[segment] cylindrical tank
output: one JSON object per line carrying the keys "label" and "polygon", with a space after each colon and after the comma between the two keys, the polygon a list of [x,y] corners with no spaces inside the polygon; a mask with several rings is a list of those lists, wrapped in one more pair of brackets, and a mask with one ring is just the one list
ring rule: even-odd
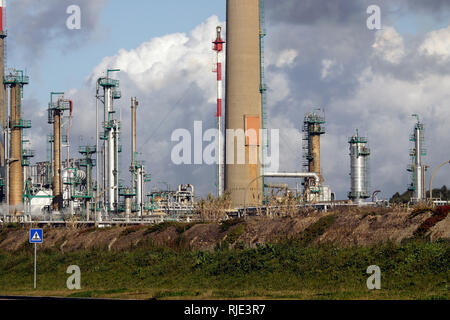
{"label": "cylindrical tank", "polygon": [[11,158],[9,182],[10,182],[10,194],[9,198],[10,202],[11,210],[17,209],[17,206],[22,203],[23,191],[23,181],[22,158],[22,131],[19,125],[21,117],[21,85],[15,84],[11,86],[10,96],[11,100],[11,110],[10,114],[11,118]]}
{"label": "cylindrical tank", "polygon": [[351,180],[351,189],[349,193],[349,197],[353,202],[357,203],[361,203],[365,199],[369,197],[368,186],[368,157],[370,154],[370,150],[366,147],[367,139],[363,137],[358,136],[358,133],[349,139],[350,149],[351,174],[350,172]]}
{"label": "cylindrical tank", "polygon": [[[128,196],[126,196],[125,199],[125,213],[126,221],[128,222],[130,221],[130,217],[132,208],[132,198]],[[126,191],[128,195],[130,191],[130,190],[128,188]]]}
{"label": "cylindrical tank", "polygon": [[[225,125],[226,129],[225,172],[225,190],[230,193],[232,206],[237,208],[244,205],[260,205],[262,201],[262,179],[256,179],[261,175],[260,148],[259,130],[262,126],[262,110],[260,73],[261,69],[260,44],[260,0],[227,0],[227,39],[228,43],[226,57],[226,92]],[[251,139],[237,139],[232,135],[243,131],[252,129],[256,131],[257,141],[250,141]],[[245,164],[238,164],[238,153],[245,153]],[[234,154],[234,160],[230,155]]]}

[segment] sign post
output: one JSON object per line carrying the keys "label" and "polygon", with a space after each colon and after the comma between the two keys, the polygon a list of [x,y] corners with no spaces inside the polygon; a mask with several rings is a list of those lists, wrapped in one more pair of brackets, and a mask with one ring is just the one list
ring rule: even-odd
{"label": "sign post", "polygon": [[34,244],[34,289],[36,289],[36,253],[37,243],[42,243],[43,241],[43,230],[41,229],[30,229],[29,238],[29,242]]}

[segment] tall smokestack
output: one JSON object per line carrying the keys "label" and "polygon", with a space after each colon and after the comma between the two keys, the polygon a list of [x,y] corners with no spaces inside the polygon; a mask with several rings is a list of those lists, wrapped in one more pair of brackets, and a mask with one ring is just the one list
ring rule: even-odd
{"label": "tall smokestack", "polygon": [[21,110],[21,86],[18,84],[12,84],[10,93],[11,101],[11,163],[9,169],[10,182],[9,190],[10,188],[9,205],[13,208],[12,209],[22,203],[23,189],[22,151],[22,134],[20,116]]}
{"label": "tall smokestack", "polygon": [[223,157],[222,159],[223,149],[221,140],[222,130],[222,90],[222,54],[225,42],[222,38],[221,33],[222,28],[219,26],[217,26],[216,31],[216,38],[214,42],[213,50],[216,51],[216,62],[217,64],[215,72],[217,73],[217,110],[216,114],[217,120],[218,135],[217,154],[217,181],[218,179],[217,187],[218,191],[217,194],[219,197],[223,195]]}
{"label": "tall smokestack", "polygon": [[[6,91],[6,87],[4,84],[5,54],[5,44],[6,32],[4,29],[4,18],[5,2],[4,0],[0,0],[0,124],[5,131],[7,124],[7,112]],[[4,146],[4,142],[0,144],[0,166],[4,167],[5,163]]]}
{"label": "tall smokestack", "polygon": [[[261,143],[259,135],[259,131],[262,126],[261,75],[260,36],[260,0],[227,0],[227,30],[226,77],[226,106],[225,113],[226,141],[225,190],[230,193],[233,208],[245,205],[258,205],[262,203],[263,180],[258,178],[261,174],[260,147]],[[230,128],[237,136],[242,130],[247,133],[245,139],[233,137],[229,133]],[[241,151],[245,151],[245,164],[238,164],[238,156]]]}
{"label": "tall smokestack", "polygon": [[21,204],[23,199],[23,168],[22,131],[23,129],[31,127],[31,121],[22,120],[21,117],[22,91],[24,85],[29,83],[29,78],[23,74],[23,70],[15,70],[4,77],[4,84],[10,86],[10,124],[9,124],[11,135],[10,149],[9,166],[9,205],[12,206],[11,211],[20,204]]}

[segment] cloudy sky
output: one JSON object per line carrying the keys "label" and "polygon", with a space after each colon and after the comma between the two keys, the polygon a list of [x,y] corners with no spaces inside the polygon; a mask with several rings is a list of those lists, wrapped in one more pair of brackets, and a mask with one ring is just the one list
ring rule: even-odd
{"label": "cloudy sky", "polygon": [[[424,161],[430,166],[428,177],[438,164],[449,159],[450,79],[450,0],[357,0],[265,0],[267,37],[265,46],[268,120],[269,127],[280,129],[281,157],[280,171],[302,170],[301,143],[301,130],[304,114],[319,106],[326,112],[327,132],[322,139],[322,168],[325,179],[339,199],[344,199],[349,189],[349,161],[347,140],[357,128],[362,135],[367,136],[372,153],[370,162],[372,190],[382,190],[382,197],[390,197],[395,191],[405,191],[410,178],[406,169],[409,162],[410,135],[414,124],[413,113],[419,114],[425,125],[425,141],[428,154]],[[153,178],[147,190],[168,184],[193,183],[198,193],[203,195],[215,188],[215,167],[206,165],[173,165],[169,155],[174,144],[169,140],[174,129],[181,128],[192,130],[194,120],[202,120],[204,129],[214,127],[215,97],[215,76],[212,72],[214,57],[211,46],[217,24],[224,25],[226,0],[158,1],[131,0],[127,2],[115,0],[10,0],[7,4],[7,66],[26,70],[31,79],[24,93],[24,119],[33,119],[33,128],[28,131],[39,162],[46,159],[46,135],[51,132],[47,121],[46,108],[50,91],[65,91],[75,104],[71,143],[74,152],[79,145],[95,144],[95,81],[108,68],[120,68],[122,98],[114,107],[122,114],[124,151],[121,157],[122,179],[129,181],[130,97],[135,95],[140,103],[138,109],[138,150]],[[66,8],[73,4],[80,5],[82,17],[80,30],[66,29]],[[381,8],[381,30],[369,30],[366,25],[368,6],[374,4]],[[435,180],[435,186],[449,185],[450,168],[443,167]]]}

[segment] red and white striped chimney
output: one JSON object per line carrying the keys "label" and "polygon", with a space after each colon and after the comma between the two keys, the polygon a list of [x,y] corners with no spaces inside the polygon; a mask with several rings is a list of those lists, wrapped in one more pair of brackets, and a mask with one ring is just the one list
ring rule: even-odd
{"label": "red and white striped chimney", "polygon": [[217,174],[217,192],[218,196],[223,196],[223,183],[224,179],[223,170],[223,163],[222,159],[223,149],[221,141],[222,129],[222,95],[223,97],[222,88],[222,66],[221,53],[223,52],[223,48],[224,42],[221,37],[221,28],[219,25],[216,29],[217,31],[217,35],[216,40],[212,43],[214,44],[213,49],[217,54],[217,66],[215,71],[217,74],[217,112],[216,112],[218,131],[218,140],[217,163],[218,167]]}
{"label": "red and white striped chimney", "polygon": [[0,0],[0,33],[4,34],[4,10],[6,7],[6,0]]}
{"label": "red and white striped chimney", "polygon": [[217,52],[217,70],[216,68],[217,76],[217,112],[216,116],[221,118],[222,114],[222,86],[223,88],[222,81],[222,69],[221,54],[220,54],[223,50],[223,46],[224,42],[221,37],[221,28],[219,25],[216,30],[217,30],[217,37],[215,41],[213,43],[214,45],[213,50]]}

